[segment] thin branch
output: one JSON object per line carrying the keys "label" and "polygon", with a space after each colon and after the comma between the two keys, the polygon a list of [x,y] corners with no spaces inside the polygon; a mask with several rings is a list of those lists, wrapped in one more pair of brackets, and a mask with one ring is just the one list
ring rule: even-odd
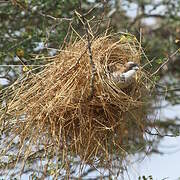
{"label": "thin branch", "polygon": [[38,14],[46,18],[49,18],[53,20],[62,22],[63,21],[71,21],[75,18],[63,18],[65,17],[61,18],[57,18],[53,16],[47,14],[41,13],[43,12],[38,12]]}
{"label": "thin branch", "polygon": [[158,73],[160,69],[168,63],[172,57],[176,55],[178,53],[179,53],[180,48],[179,50],[178,48],[170,57],[166,59],[166,61],[162,64],[161,65],[154,73],[152,73],[150,77],[151,77]]}
{"label": "thin branch", "polygon": [[151,9],[147,12],[150,13],[154,11],[159,7],[162,6],[162,2],[160,2],[158,3],[153,5],[152,9]]}
{"label": "thin branch", "polygon": [[153,133],[148,130],[146,130],[144,131],[150,135],[162,137],[175,137],[180,136],[180,135],[168,134],[167,134]]}
{"label": "thin branch", "polygon": [[167,93],[168,92],[180,91],[180,87],[175,87],[177,88],[167,89]]}
{"label": "thin branch", "polygon": [[91,80],[90,84],[91,88],[90,99],[93,97],[94,91],[94,83],[96,71],[96,69],[93,59],[91,47],[91,43],[89,34],[88,29],[88,25],[86,21],[85,24],[85,28],[87,36],[88,43],[88,47],[90,62],[92,74],[91,75]]}
{"label": "thin branch", "polygon": [[[77,16],[81,21],[84,26],[87,38],[88,46],[87,44],[88,48],[89,56],[90,60],[91,72],[91,77],[90,86],[91,90],[90,95],[88,99],[91,100],[94,94],[94,85],[96,70],[95,64],[93,60],[92,51],[91,46],[92,42],[90,38],[89,27],[88,21],[85,18],[85,16],[80,14],[76,11],[75,12],[75,13]],[[89,12],[91,12],[90,10]]]}

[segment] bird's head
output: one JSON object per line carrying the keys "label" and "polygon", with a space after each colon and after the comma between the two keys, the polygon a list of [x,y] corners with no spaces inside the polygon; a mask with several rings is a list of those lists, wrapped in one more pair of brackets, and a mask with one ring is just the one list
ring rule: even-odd
{"label": "bird's head", "polygon": [[126,72],[130,70],[135,70],[135,71],[139,70],[139,65],[137,63],[130,61],[128,63],[127,61],[125,73]]}

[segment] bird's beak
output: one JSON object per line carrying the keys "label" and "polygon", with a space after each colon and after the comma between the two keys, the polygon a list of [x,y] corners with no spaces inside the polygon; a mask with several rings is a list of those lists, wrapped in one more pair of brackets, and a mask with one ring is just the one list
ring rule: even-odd
{"label": "bird's beak", "polygon": [[140,69],[138,64],[137,66],[133,68],[135,71],[136,69],[136,71]]}

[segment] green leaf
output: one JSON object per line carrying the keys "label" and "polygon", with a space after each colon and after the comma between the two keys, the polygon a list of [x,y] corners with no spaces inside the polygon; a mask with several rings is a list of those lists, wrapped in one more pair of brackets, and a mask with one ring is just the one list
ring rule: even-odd
{"label": "green leaf", "polygon": [[163,63],[163,59],[160,58],[156,60],[157,65],[158,64],[162,64]]}

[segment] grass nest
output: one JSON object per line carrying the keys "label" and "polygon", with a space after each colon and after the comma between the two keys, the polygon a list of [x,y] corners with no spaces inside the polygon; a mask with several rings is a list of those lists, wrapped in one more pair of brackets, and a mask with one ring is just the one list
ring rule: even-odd
{"label": "grass nest", "polygon": [[16,151],[14,151],[16,158],[12,161],[11,165],[16,166],[19,161],[29,161],[33,159],[47,157],[50,152],[57,156],[57,152],[63,168],[68,167],[66,166],[69,156],[77,157],[85,164],[100,164],[105,167],[111,167],[114,155],[117,155],[122,159],[126,156],[126,153],[135,153],[142,145],[144,141],[144,130],[146,127],[146,120],[147,110],[145,106],[148,93],[146,86],[148,82],[145,74],[142,68],[138,71],[134,82],[125,88],[121,88],[109,78],[108,73],[109,69],[118,64],[125,65],[127,62],[132,61],[140,65],[140,61],[142,54],[141,46],[137,40],[133,35],[106,35],[95,38],[90,42],[83,38],[69,42],[63,50],[57,55],[51,58],[49,63],[39,72],[28,71],[24,77],[19,79],[6,90],[2,93],[8,95],[5,105],[2,105],[1,124],[2,134],[8,134],[8,138],[1,140],[2,147],[1,152],[1,158],[11,152],[16,140]]}

